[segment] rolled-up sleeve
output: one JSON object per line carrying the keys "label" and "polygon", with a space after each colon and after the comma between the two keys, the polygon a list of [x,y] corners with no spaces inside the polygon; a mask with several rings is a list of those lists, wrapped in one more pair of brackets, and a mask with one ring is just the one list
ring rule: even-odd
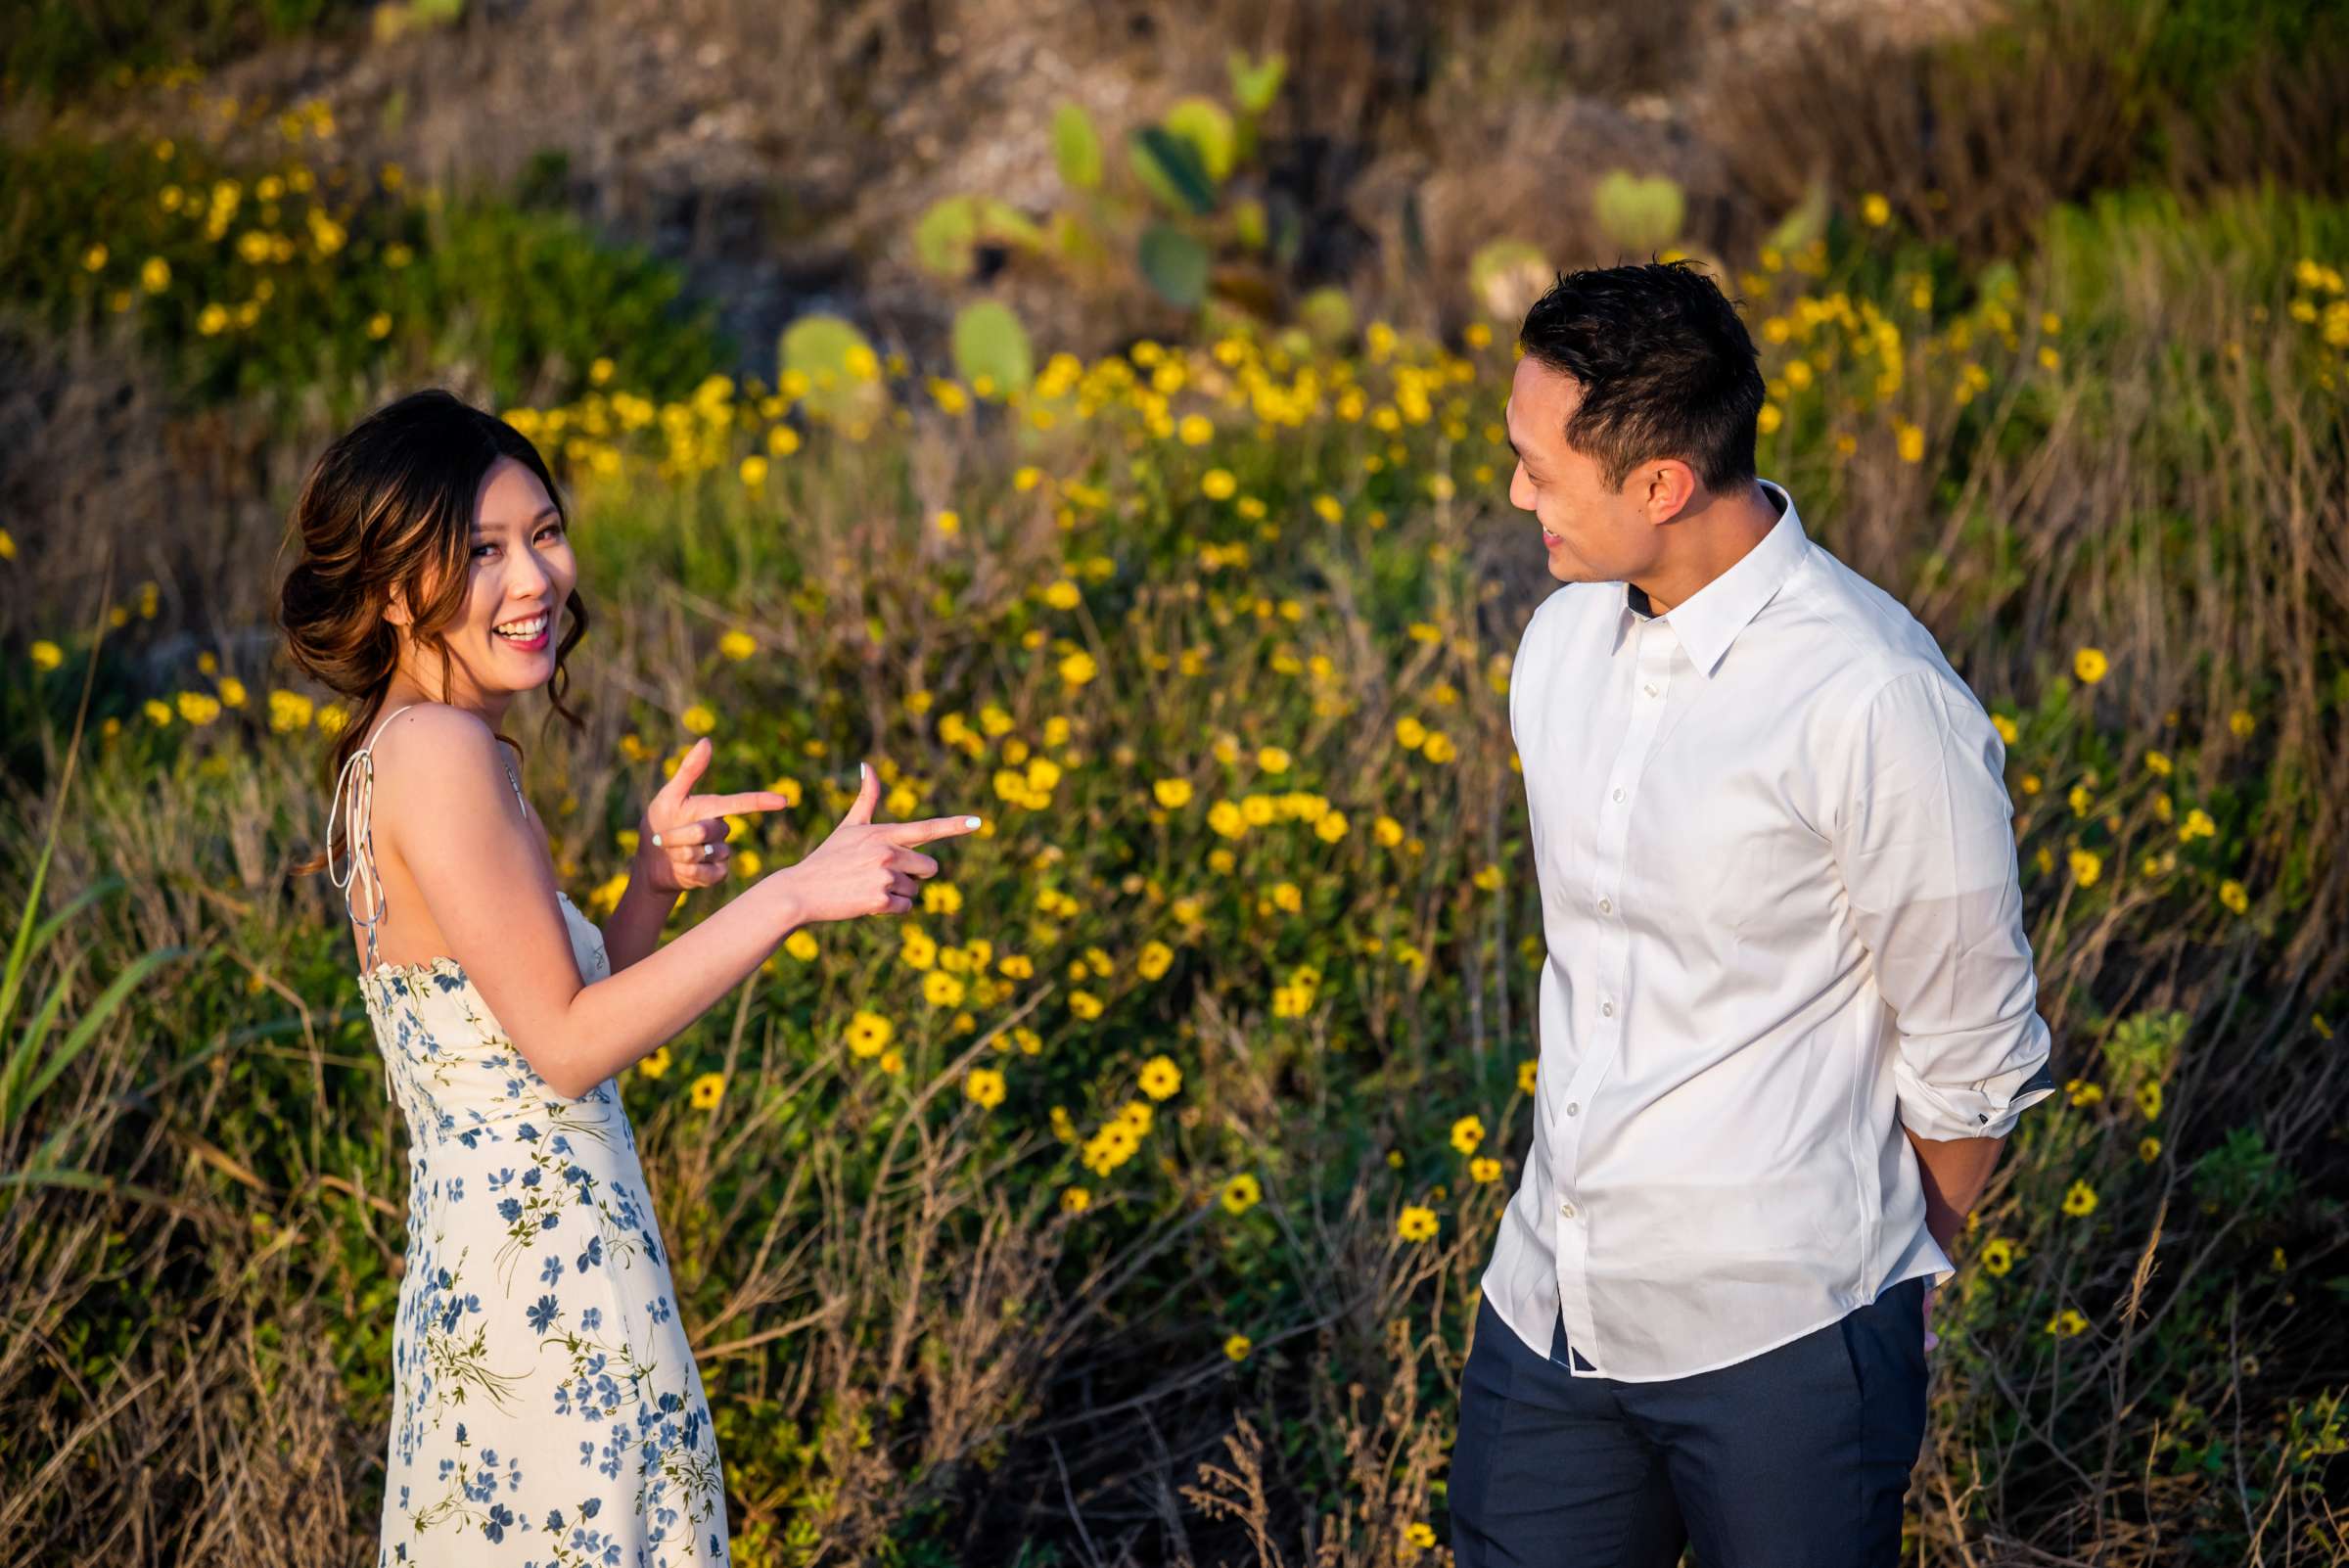
{"label": "rolled-up sleeve", "polygon": [[2036,979],[2023,922],[2010,802],[2003,782],[2004,745],[1980,705],[1948,671],[1920,667],[1882,682],[1855,713],[1841,756],[1840,793],[1831,838],[1853,916],[1898,1028],[1900,1046],[1895,1068],[1900,1120],[1913,1133],[1934,1140],[2005,1136],[2024,1109],[2052,1093],[2050,1031],[2036,1009]]}

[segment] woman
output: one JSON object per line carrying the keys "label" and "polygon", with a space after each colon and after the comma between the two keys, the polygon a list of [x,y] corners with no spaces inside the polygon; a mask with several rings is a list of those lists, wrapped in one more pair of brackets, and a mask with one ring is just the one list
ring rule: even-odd
{"label": "woman", "polygon": [[627,892],[601,932],[557,890],[547,843],[503,751],[522,749],[500,730],[518,696],[544,686],[566,719],[564,659],[587,627],[567,516],[542,457],[514,428],[440,392],[422,392],[378,410],[328,448],[309,475],[294,513],[302,556],[282,587],[279,623],[295,663],[355,705],[334,755],[337,782],[322,864],[345,893],[365,1004],[409,1133],[411,1177],[380,1564],[722,1564],[729,1553],[723,1479],[711,1421],[615,1075],[671,1039],[752,974],[798,925],[909,911],[938,863],[913,846],[976,829],[977,816],[876,825],[877,776],[866,766],[854,806],[811,855],[760,880],[669,944],[659,937],[679,894],[727,876],[726,816],[785,807],[779,794],[691,794],[711,753],[699,740],[644,809]]}

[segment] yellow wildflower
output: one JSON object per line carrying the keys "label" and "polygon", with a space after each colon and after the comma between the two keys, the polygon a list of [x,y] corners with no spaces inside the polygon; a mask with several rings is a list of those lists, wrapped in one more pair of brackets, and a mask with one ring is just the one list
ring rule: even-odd
{"label": "yellow wildflower", "polygon": [[1485,1139],[1486,1130],[1480,1118],[1472,1114],[1457,1119],[1451,1130],[1451,1143],[1462,1155],[1473,1154]]}
{"label": "yellow wildflower", "polygon": [[894,1038],[894,1026],[889,1019],[873,1012],[860,1010],[852,1017],[847,1030],[848,1044],[854,1055],[868,1058],[880,1054]]}
{"label": "yellow wildflower", "polygon": [[1178,1068],[1170,1057],[1161,1054],[1151,1058],[1140,1070],[1139,1083],[1144,1093],[1154,1100],[1164,1100],[1180,1090],[1181,1076]]}
{"label": "yellow wildflower", "polygon": [[1237,1215],[1245,1212],[1261,1200],[1262,1194],[1258,1179],[1250,1173],[1240,1173],[1228,1178],[1222,1185],[1220,1192],[1220,1202],[1227,1212]]}

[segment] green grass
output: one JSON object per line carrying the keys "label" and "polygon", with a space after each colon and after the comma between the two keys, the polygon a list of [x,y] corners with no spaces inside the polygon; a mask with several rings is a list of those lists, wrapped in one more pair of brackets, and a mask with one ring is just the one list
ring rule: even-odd
{"label": "green grass", "polygon": [[[740,1561],[1073,1562],[1176,1487],[1201,1560],[1250,1560],[1257,1527],[1293,1558],[1313,1527],[1343,1564],[1400,1561],[1414,1524],[1443,1525],[1443,1472],[1473,1289],[1525,1155],[1540,912],[1504,713],[1509,656],[1545,576],[1516,549],[1498,420],[1508,346],[1413,343],[1304,364],[1260,342],[1111,356],[1007,406],[947,415],[907,376],[887,377],[898,417],[860,440],[808,415],[801,389],[706,379],[697,337],[625,345],[590,290],[633,278],[647,311],[670,305],[654,275],[580,256],[556,307],[485,278],[523,219],[422,214],[375,191],[314,285],[344,327],[410,297],[454,306],[416,352],[459,344],[568,473],[596,631],[576,661],[586,732],[518,725],[560,879],[591,910],[626,860],[622,834],[701,707],[727,785],[789,781],[803,801],[740,838],[772,871],[838,819],[857,756],[881,760],[892,816],[981,811],[920,916],[820,928],[623,1084],[725,1449]],[[2034,252],[1976,274],[1862,227],[1744,288],[1764,336],[1774,424],[1762,454],[1823,542],[1915,607],[2004,722],[2029,925],[2065,1093],[2023,1118],[1943,1299],[1930,1448],[1911,1501],[1917,1560],[1956,1563],[2001,1539],[2079,1561],[2349,1560],[2326,1515],[2343,1449],[2337,1203],[2349,891],[2343,880],[2344,346],[2332,340],[2349,209],[2266,192],[2186,208],[2149,195],[2058,211]],[[86,1046],[0,1134],[0,1471],[38,1550],[91,1556],[131,1516],[168,1557],[220,1481],[326,1501],[243,1523],[238,1556],[362,1561],[371,1553],[405,1166],[330,889],[285,872],[318,839],[324,740],[274,669],[237,664],[146,689],[60,605],[6,630],[9,721],[33,736],[14,846],[62,823],[74,884],[119,875],[135,895],[79,908],[23,966],[23,989],[96,1022]],[[256,334],[217,345],[184,325],[227,273],[190,256],[207,289],[137,313],[195,399],[313,374]],[[52,322],[106,306],[60,208],[7,254],[47,263],[11,284]],[[154,175],[122,161],[81,175],[95,231],[133,235]],[[176,947],[162,974],[105,1018],[92,979]],[[1502,1178],[1479,1182],[1451,1134],[1471,1115]],[[858,1011],[892,1020],[894,1058],[848,1047]],[[1151,1126],[1118,1158],[1099,1130],[1140,1102]],[[133,612],[105,638],[133,650],[169,629]],[[965,1096],[972,1063],[1004,1073],[1000,1106]],[[397,280],[368,259],[396,233],[417,251]],[[1139,1070],[1163,1053],[1182,1085],[1153,1101]],[[1407,1206],[1437,1216],[1432,1241],[1398,1234]],[[714,1112],[689,1101],[702,1074],[726,1084]],[[1263,1201],[1218,1201],[1244,1173]]]}

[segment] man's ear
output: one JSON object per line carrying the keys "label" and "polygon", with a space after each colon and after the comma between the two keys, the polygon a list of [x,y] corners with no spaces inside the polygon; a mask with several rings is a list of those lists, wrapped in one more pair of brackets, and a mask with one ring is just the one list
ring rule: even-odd
{"label": "man's ear", "polygon": [[1688,506],[1700,487],[1694,472],[1684,461],[1675,458],[1654,460],[1635,472],[1635,483],[1642,487],[1641,503],[1651,523],[1670,522]]}

